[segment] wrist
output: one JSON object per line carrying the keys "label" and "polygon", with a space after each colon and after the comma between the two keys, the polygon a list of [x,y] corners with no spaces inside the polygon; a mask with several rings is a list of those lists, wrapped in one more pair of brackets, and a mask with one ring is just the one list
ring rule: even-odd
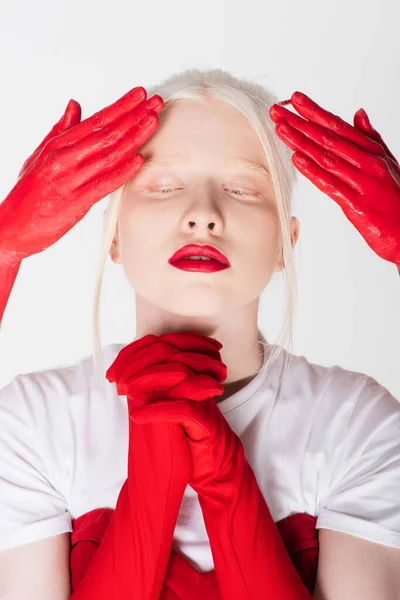
{"label": "wrist", "polygon": [[16,268],[28,254],[22,252],[20,231],[21,227],[21,220],[16,213],[18,207],[21,203],[21,193],[15,186],[0,204],[0,266],[4,268],[5,264],[12,268]]}
{"label": "wrist", "polygon": [[0,247],[0,329],[2,322],[3,316],[15,281],[20,267],[21,262],[12,257],[7,254],[2,252]]}
{"label": "wrist", "polygon": [[1,231],[0,232],[0,269],[7,270],[11,272],[16,271],[18,272],[20,266],[24,257],[17,252],[9,249],[5,247],[5,244],[2,244]]}
{"label": "wrist", "polygon": [[199,498],[210,499],[218,505],[225,505],[227,500],[236,500],[239,494],[244,481],[248,475],[248,471],[252,469],[245,458],[243,446],[239,438],[235,434],[231,439],[234,443],[229,445],[229,453],[226,446],[222,449],[224,453],[224,460],[219,460],[214,456],[214,460],[208,462],[219,466],[210,473],[198,475],[196,471],[196,463],[200,462],[199,458],[193,450],[191,445],[193,464],[193,475],[190,485],[197,493]]}

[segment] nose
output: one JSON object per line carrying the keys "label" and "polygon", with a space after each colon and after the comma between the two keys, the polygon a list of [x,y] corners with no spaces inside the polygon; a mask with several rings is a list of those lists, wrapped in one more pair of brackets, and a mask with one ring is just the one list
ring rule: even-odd
{"label": "nose", "polygon": [[[215,226],[215,222],[209,222],[207,226],[210,230],[214,230]],[[189,226],[191,229],[196,228],[196,222],[194,221],[189,221]]]}
{"label": "nose", "polygon": [[[194,201],[184,216],[185,228],[192,231],[197,229],[200,233],[202,230],[209,230],[215,233],[220,233],[223,231],[224,225],[223,215],[217,206],[215,198],[211,198],[211,190],[202,190],[198,203]],[[208,194],[207,198],[202,194]]]}

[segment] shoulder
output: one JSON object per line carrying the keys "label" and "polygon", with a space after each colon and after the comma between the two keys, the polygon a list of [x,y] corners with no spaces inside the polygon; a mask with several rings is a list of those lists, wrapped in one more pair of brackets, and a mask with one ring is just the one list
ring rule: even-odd
{"label": "shoulder", "polygon": [[380,435],[392,437],[393,443],[400,443],[400,403],[379,381],[364,373],[345,369],[337,365],[327,366],[312,363],[304,356],[292,354],[286,351],[287,367],[282,372],[280,388],[280,401],[297,408],[299,421],[303,420],[311,427],[318,428],[328,444],[329,437],[328,432],[337,432],[336,442],[340,439],[343,443],[350,438],[353,444],[358,444],[361,449],[373,438],[377,440]]}
{"label": "shoulder", "polygon": [[[304,395],[313,398],[314,402],[322,399],[322,397],[335,399],[335,407],[346,401],[354,403],[358,401],[363,402],[367,398],[378,401],[379,397],[384,400],[385,407],[396,412],[400,409],[400,402],[390,393],[388,389],[372,377],[364,373],[347,369],[337,365],[325,366],[310,361],[303,355],[297,355],[286,351],[283,352],[281,375],[281,383],[283,391],[287,394]],[[286,366],[283,364],[286,358]]]}
{"label": "shoulder", "polygon": [[[93,506],[98,495],[101,502],[111,506],[122,477],[124,463],[117,461],[118,451],[108,453],[104,442],[110,420],[105,417],[101,399],[108,394],[111,406],[115,405],[116,416],[121,420],[114,419],[119,433],[124,425],[123,403],[111,402],[118,396],[107,380],[104,389],[94,376],[94,364],[91,356],[86,356],[71,364],[18,375],[0,390],[0,549],[8,548],[71,531],[71,517],[86,511],[86,504]],[[104,362],[112,362],[120,346],[114,345],[103,349]],[[106,491],[101,487],[99,473],[110,472]],[[120,441],[123,434],[115,435],[113,430],[111,439]]]}
{"label": "shoulder", "polygon": [[6,419],[10,420],[15,419],[33,424],[55,414],[61,415],[67,401],[72,400],[76,403],[84,401],[93,393],[97,391],[102,394],[106,393],[111,384],[105,379],[105,371],[117,355],[123,344],[111,344],[102,348],[103,363],[104,371],[96,370],[92,354],[84,356],[70,364],[60,365],[52,368],[33,371],[19,374],[0,390],[0,420]]}

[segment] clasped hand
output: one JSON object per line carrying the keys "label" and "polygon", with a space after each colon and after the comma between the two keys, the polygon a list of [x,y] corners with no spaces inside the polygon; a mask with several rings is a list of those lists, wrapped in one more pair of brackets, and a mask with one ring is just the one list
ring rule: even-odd
{"label": "clasped hand", "polygon": [[176,423],[184,428],[191,454],[193,470],[190,485],[199,493],[203,493],[213,482],[220,479],[229,480],[229,472],[234,466],[234,458],[237,452],[243,451],[240,439],[232,430],[220,411],[214,398],[222,394],[224,389],[220,383],[226,379],[227,369],[221,360],[219,349],[223,347],[216,339],[192,332],[181,332],[156,336],[150,334],[130,344],[121,350],[117,358],[107,372],[106,377],[111,382],[116,382],[118,394],[128,396],[129,418],[138,424],[155,423]]}

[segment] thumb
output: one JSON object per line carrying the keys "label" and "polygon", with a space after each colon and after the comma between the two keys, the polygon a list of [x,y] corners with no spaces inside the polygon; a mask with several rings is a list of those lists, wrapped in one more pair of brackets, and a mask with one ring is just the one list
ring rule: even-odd
{"label": "thumb", "polygon": [[59,120],[57,121],[48,134],[43,140],[40,145],[41,149],[47,141],[52,138],[67,130],[73,126],[80,122],[81,116],[81,107],[77,101],[71,99],[68,103],[63,114]]}
{"label": "thumb", "polygon": [[387,154],[397,165],[399,164],[396,158],[392,153],[382,138],[380,134],[371,124],[368,116],[366,112],[363,108],[360,108],[355,114],[353,119],[354,125],[357,129],[371,138],[382,146]]}
{"label": "thumb", "polygon": [[363,132],[367,133],[369,136],[374,137],[375,131],[371,125],[369,118],[366,112],[362,107],[355,113],[353,121],[355,127]]}
{"label": "thumb", "polygon": [[61,127],[60,131],[64,131],[79,123],[81,119],[81,107],[79,103],[71,98],[65,110],[64,114],[61,118],[59,122]]}
{"label": "thumb", "polygon": [[28,170],[33,164],[41,152],[43,148],[49,140],[70,128],[81,121],[81,107],[77,101],[71,99],[68,104],[63,114],[57,123],[52,128],[32,154],[24,163],[19,173],[18,178],[19,179],[25,175]]}

